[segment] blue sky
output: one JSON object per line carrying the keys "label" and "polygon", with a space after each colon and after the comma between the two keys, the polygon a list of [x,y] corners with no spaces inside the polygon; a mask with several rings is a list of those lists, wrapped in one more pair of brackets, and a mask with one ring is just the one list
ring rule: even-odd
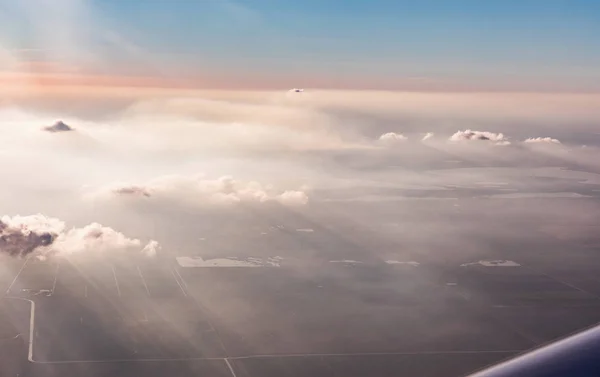
{"label": "blue sky", "polygon": [[[309,0],[299,1],[277,0],[98,0],[94,1],[72,0],[23,0],[28,3],[45,2],[50,7],[81,7],[98,27],[90,31],[84,23],[77,26],[90,33],[117,31],[119,39],[144,55],[129,59],[127,54],[111,53],[114,67],[127,67],[130,72],[150,61],[163,72],[194,76],[212,74],[239,79],[249,75],[271,83],[299,80],[309,84],[328,83],[373,87],[402,86],[419,80],[420,85],[501,88],[511,86],[565,90],[600,90],[600,0],[501,0],[420,0]],[[18,48],[47,48],[26,36],[31,34],[22,24],[11,29],[12,39],[20,41]],[[102,39],[95,36],[83,42],[88,47]],[[9,0],[1,0],[5,7]]]}

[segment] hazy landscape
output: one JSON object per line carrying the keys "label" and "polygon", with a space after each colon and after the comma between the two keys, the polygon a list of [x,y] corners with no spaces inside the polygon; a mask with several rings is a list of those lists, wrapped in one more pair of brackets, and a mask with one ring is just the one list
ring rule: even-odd
{"label": "hazy landscape", "polygon": [[[56,376],[68,374],[95,375],[197,375],[250,376],[283,375],[462,375],[594,323],[600,319],[598,239],[599,151],[594,125],[599,116],[596,96],[425,94],[307,90],[303,92],[197,92],[176,97],[130,98],[106,110],[102,117],[86,113],[85,106],[43,110],[30,103],[2,108],[2,153],[5,157],[1,202],[3,213],[2,333],[3,365],[7,375]],[[556,100],[571,104],[569,120],[558,119],[551,106]]]}

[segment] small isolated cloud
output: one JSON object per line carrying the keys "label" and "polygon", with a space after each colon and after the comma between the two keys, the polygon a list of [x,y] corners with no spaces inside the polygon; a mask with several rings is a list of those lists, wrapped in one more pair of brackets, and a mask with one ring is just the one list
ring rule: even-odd
{"label": "small isolated cloud", "polygon": [[526,143],[535,143],[554,144],[561,144],[561,142],[557,139],[552,138],[548,137],[539,137],[535,138],[529,138],[523,141]]}
{"label": "small isolated cloud", "polygon": [[152,241],[142,248],[141,240],[128,238],[123,234],[113,229],[97,223],[93,223],[81,228],[66,229],[65,223],[58,219],[39,214],[26,216],[3,216],[0,220],[0,252],[14,256],[24,256],[32,254],[43,256],[51,254],[69,254],[83,252],[104,252],[130,250],[141,250],[147,255],[154,255],[159,248],[157,241]]}
{"label": "small isolated cloud", "polygon": [[425,141],[430,139],[433,138],[434,134],[433,132],[428,132],[423,136],[422,141]]}
{"label": "small isolated cloud", "polygon": [[390,132],[383,134],[379,137],[379,141],[388,144],[393,144],[399,142],[401,142],[407,140],[407,137],[401,134],[393,132]]}
{"label": "small isolated cloud", "polygon": [[307,204],[309,199],[307,194],[303,188],[296,190],[277,190],[270,185],[266,185],[253,181],[238,181],[229,176],[224,176],[217,179],[205,179],[200,176],[188,176],[173,175],[156,178],[144,184],[123,184],[119,183],[108,186],[92,194],[93,198],[100,196],[107,198],[116,197],[138,197],[142,196],[158,200],[183,201],[190,204],[203,205],[231,205],[239,203],[251,203],[278,202],[284,205],[290,206]]}
{"label": "small isolated cloud", "polygon": [[125,185],[123,186],[115,187],[113,191],[115,194],[120,195],[126,195],[141,196],[150,197],[151,195],[147,189],[145,187],[136,185]]}
{"label": "small isolated cloud", "polygon": [[284,192],[277,197],[277,200],[281,203],[285,205],[304,205],[308,203],[308,198],[307,194],[303,191],[297,191],[289,190]]}
{"label": "small isolated cloud", "polygon": [[151,257],[155,256],[158,252],[160,248],[160,246],[158,242],[154,240],[152,240],[142,249],[141,253],[145,255]]}
{"label": "small isolated cloud", "polygon": [[469,129],[462,131],[458,131],[449,138],[450,141],[460,142],[461,141],[489,141],[494,142],[498,145],[509,145],[510,143],[505,136],[501,133],[496,133],[485,131],[475,131]]}
{"label": "small isolated cloud", "polygon": [[57,132],[64,132],[73,131],[74,129],[62,121],[57,121],[57,122],[50,126],[44,127],[43,129],[44,131],[56,133]]}

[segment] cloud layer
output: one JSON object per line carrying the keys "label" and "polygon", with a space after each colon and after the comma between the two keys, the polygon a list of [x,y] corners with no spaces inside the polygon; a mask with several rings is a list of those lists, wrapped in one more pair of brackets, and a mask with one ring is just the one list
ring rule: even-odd
{"label": "cloud layer", "polygon": [[[0,109],[0,154],[6,161],[0,193],[0,207],[8,214],[48,213],[69,224],[90,225],[70,231],[65,228],[23,233],[13,231],[2,242],[3,252],[20,255],[46,249],[77,250],[103,249],[103,244],[114,245],[151,255],[160,250],[157,243],[128,242],[95,222],[106,224],[143,240],[157,239],[168,253],[195,248],[196,237],[206,237],[210,230],[198,231],[205,224],[216,224],[215,217],[221,217],[238,232],[249,232],[259,214],[279,224],[279,216],[308,216],[320,211],[334,217],[330,204],[349,218],[361,218],[366,207],[397,198],[421,199],[544,191],[551,180],[529,179],[533,168],[556,167],[580,171],[600,168],[600,138],[593,127],[600,115],[591,97],[534,97],[521,96],[414,94],[366,92],[318,91],[310,89],[301,94],[282,92],[193,92],[172,95],[155,92],[115,107],[101,96],[89,107],[97,113],[78,115],[69,114],[72,100],[55,111],[49,102],[42,112],[34,107],[18,107],[12,102]],[[77,131],[60,134],[41,131],[42,127],[53,124],[59,118]],[[318,228],[299,221],[297,228]],[[577,192],[590,196],[590,190],[583,187]],[[496,147],[511,140],[512,146]],[[566,170],[551,173],[562,177]],[[196,176],[195,172],[206,172],[206,176]],[[236,178],[220,176],[225,172]],[[548,100],[557,106],[545,106]],[[481,183],[503,183],[489,186]]]}
{"label": "cloud layer", "polygon": [[306,205],[310,199],[304,190],[277,190],[272,186],[253,181],[238,181],[229,176],[225,176],[215,179],[206,179],[201,176],[170,175],[157,178],[143,184],[116,183],[105,187],[92,194],[93,198],[138,197],[143,197],[149,200],[159,200],[180,201],[191,204],[200,205],[234,205],[240,203],[254,203],[277,202],[287,206]]}

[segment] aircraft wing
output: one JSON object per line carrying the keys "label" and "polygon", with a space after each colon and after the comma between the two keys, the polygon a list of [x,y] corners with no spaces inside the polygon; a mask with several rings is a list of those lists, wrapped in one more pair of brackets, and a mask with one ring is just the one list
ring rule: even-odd
{"label": "aircraft wing", "polygon": [[600,376],[600,325],[534,350],[471,375],[470,377],[557,377],[576,377]]}

